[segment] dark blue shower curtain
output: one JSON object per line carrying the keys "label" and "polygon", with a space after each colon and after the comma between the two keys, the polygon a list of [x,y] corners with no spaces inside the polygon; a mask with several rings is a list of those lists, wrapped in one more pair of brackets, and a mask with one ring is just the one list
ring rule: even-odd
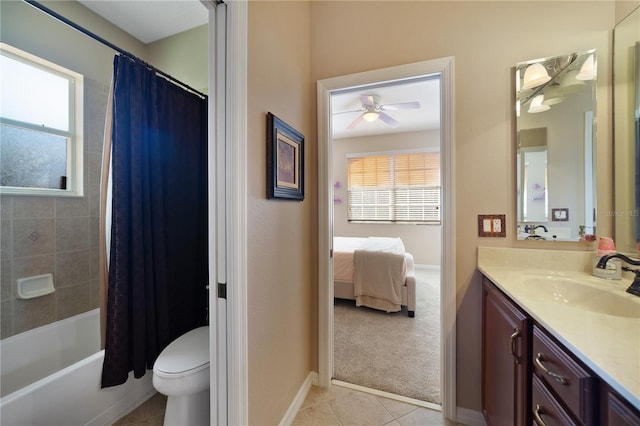
{"label": "dark blue shower curtain", "polygon": [[112,220],[106,315],[105,356],[102,377],[102,387],[114,386],[125,382],[131,370],[137,379],[151,368],[162,349],[178,336],[206,323],[208,293],[207,240],[207,100],[168,81],[140,62],[123,56],[116,56],[114,66],[113,122],[112,135]]}

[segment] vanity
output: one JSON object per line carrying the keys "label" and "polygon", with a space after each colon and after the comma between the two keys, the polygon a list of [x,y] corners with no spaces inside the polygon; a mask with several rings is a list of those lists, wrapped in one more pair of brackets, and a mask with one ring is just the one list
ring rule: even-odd
{"label": "vanity", "polygon": [[479,247],[478,252],[478,268],[482,275],[483,330],[482,391],[483,414],[489,425],[640,425],[640,298],[624,292],[633,278],[628,273],[620,280],[609,280],[593,277],[591,273],[593,253],[584,252]]}

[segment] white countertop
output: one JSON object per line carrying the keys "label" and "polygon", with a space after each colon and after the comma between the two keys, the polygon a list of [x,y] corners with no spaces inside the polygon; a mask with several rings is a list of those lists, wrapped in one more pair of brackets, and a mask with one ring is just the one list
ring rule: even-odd
{"label": "white countertop", "polygon": [[[585,262],[572,270],[561,270],[562,262],[557,260],[565,252],[553,251],[551,255],[554,259],[549,269],[544,267],[544,261],[535,262],[540,266],[533,267],[526,261],[524,267],[513,266],[521,264],[509,259],[510,266],[500,265],[493,253],[481,253],[482,249],[495,251],[495,249],[479,248],[478,269],[531,316],[538,323],[562,343],[575,355],[636,408],[640,410],[640,317],[612,315],[598,312],[593,309],[583,309],[559,302],[549,302],[548,298],[541,297],[541,290],[532,290],[530,282],[525,284],[526,278],[545,279],[552,279],[560,277],[584,282],[585,288],[597,289],[623,297],[627,308],[634,309],[636,302],[640,313],[640,298],[624,292],[631,282],[627,274],[622,280],[607,280],[593,277],[591,273],[586,271]],[[572,268],[570,260],[564,264]],[[594,298],[594,292],[591,290],[589,297]],[[591,256],[586,258],[590,263]]]}

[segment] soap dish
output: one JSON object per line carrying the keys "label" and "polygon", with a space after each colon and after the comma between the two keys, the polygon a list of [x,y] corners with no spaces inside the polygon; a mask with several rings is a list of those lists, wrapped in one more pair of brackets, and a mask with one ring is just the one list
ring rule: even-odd
{"label": "soap dish", "polygon": [[43,274],[43,275],[21,278],[17,280],[17,290],[18,294],[17,297],[21,299],[30,299],[46,295],[54,292],[53,275],[51,274]]}

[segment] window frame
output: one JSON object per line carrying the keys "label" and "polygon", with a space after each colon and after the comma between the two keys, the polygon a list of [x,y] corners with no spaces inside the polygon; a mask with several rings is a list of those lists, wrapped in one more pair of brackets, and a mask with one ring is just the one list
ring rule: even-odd
{"label": "window frame", "polygon": [[0,186],[0,195],[25,195],[75,197],[84,197],[84,191],[84,79],[83,75],[37,56],[4,43],[0,42],[0,55],[5,56],[25,64],[64,78],[69,81],[69,128],[68,132],[47,127],[33,123],[10,119],[0,116],[0,124],[12,126],[31,131],[37,131],[67,138],[66,189],[6,186]]}
{"label": "window frame", "polygon": [[[442,215],[441,217],[442,207],[441,160],[438,163],[438,174],[440,177],[440,184],[427,186],[438,189],[437,193],[438,201],[437,208],[439,220],[397,220],[393,212],[392,219],[388,220],[380,219],[374,219],[370,220],[362,219],[350,219],[352,206],[351,197],[352,188],[349,184],[350,175],[349,166],[349,160],[377,156],[384,156],[391,157],[410,154],[440,153],[440,148],[425,148],[405,150],[399,150],[361,153],[351,153],[346,155],[347,163],[347,219],[348,223],[376,224],[398,224],[421,225],[442,225]],[[395,174],[396,170],[392,168],[390,178],[392,185],[389,189],[392,199],[394,190],[406,190],[408,187],[399,186],[395,187]],[[391,200],[391,208],[396,205],[395,200]],[[372,191],[377,191],[372,187]]]}

